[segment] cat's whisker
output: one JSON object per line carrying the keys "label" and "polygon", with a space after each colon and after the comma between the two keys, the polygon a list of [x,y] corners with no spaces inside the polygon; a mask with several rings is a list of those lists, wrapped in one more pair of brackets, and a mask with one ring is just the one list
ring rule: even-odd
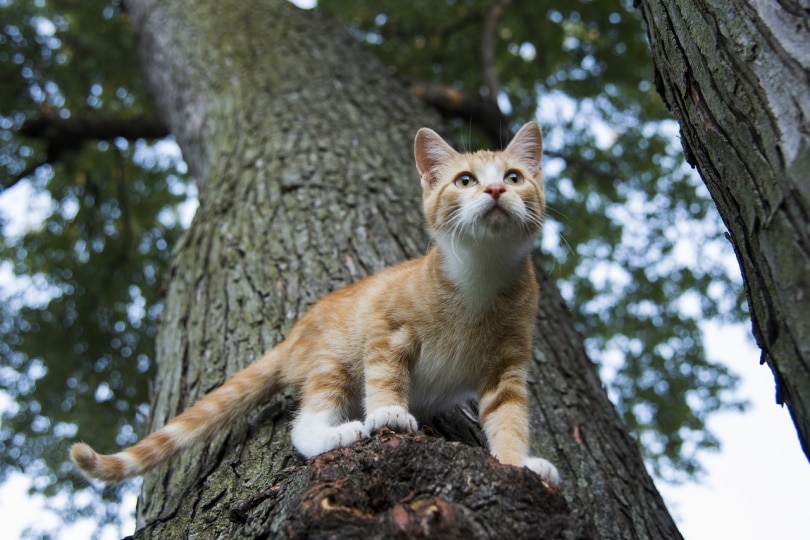
{"label": "cat's whisker", "polygon": [[558,235],[560,239],[565,245],[567,248],[569,253],[573,255],[575,253],[572,247],[563,234],[560,232]]}
{"label": "cat's whisker", "polygon": [[559,210],[558,210],[551,205],[546,204],[546,212],[550,214],[554,214],[562,218],[564,218],[563,221],[570,221],[570,219],[568,215],[567,215],[563,212]]}
{"label": "cat's whisker", "polygon": [[430,249],[436,242],[436,234],[432,231],[430,231],[428,235],[428,240],[427,244],[425,248],[425,253],[427,253]]}
{"label": "cat's whisker", "polygon": [[460,243],[462,235],[464,231],[464,220],[461,212],[457,212],[456,215],[451,232],[451,249],[455,258],[460,260],[460,258],[456,250],[456,240]]}
{"label": "cat's whisker", "polygon": [[541,230],[544,223],[544,219],[542,215],[537,214],[533,212],[529,212],[526,222],[526,227],[531,228],[533,226]]}

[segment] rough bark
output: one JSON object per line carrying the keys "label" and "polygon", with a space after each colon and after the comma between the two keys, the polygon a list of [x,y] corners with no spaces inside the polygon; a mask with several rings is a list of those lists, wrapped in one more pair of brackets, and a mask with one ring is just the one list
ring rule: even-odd
{"label": "rough bark", "polygon": [[[164,320],[157,343],[158,358],[151,426],[155,428],[282,339],[290,325],[323,294],[403,259],[423,254],[429,241],[422,228],[420,188],[412,159],[412,137],[421,125],[437,126],[438,120],[337,25],[281,1],[214,0],[197,2],[130,0],[129,4],[146,82],[167,125],[176,136],[192,171],[201,179],[199,211],[177,250],[166,292]],[[480,433],[462,412],[429,421],[430,430],[465,441],[459,444],[433,435],[402,436],[389,433],[306,462],[292,451],[287,430],[295,397],[281,396],[210,443],[185,454],[145,478],[138,509],[138,538],[339,537],[425,536],[447,538],[533,537],[572,538],[680,538],[679,534],[606,394],[553,284],[540,275],[543,289],[531,389],[536,452],[554,461],[564,478],[561,493],[550,490],[529,472],[496,464],[480,446]]]}
{"label": "rough bark", "polygon": [[655,64],[657,88],[680,122],[682,139],[688,161],[699,170],[725,222],[742,271],[756,340],[762,351],[762,362],[768,364],[776,377],[777,402],[787,404],[806,455],[810,458],[810,9],[807,2],[792,0],[769,1],[763,0],[660,1],[644,0],[638,2],[646,21]]}

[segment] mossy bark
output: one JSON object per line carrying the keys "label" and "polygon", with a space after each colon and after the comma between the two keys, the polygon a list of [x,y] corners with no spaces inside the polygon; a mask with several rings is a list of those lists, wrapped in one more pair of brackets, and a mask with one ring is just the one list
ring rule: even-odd
{"label": "mossy bark", "polygon": [[754,2],[645,0],[637,1],[646,21],[655,64],[657,89],[678,118],[687,161],[697,167],[722,215],[742,271],[756,340],[776,379],[777,402],[787,404],[806,455],[810,458],[810,45],[810,13],[806,3],[792,0]]}
{"label": "mossy bark", "polygon": [[[417,101],[341,28],[316,13],[300,11],[284,1],[217,0],[196,2],[132,0],[127,3],[136,31],[145,80],[200,184],[200,206],[190,229],[177,248],[168,283],[158,353],[151,426],[156,428],[283,338],[292,323],[325,293],[426,250],[429,240],[422,226],[420,189],[412,158],[412,139],[419,126],[439,127],[439,118]],[[561,492],[550,490],[533,474],[497,464],[482,450],[476,425],[460,412],[431,421],[432,430],[466,442],[456,443],[429,435],[405,436],[386,434],[307,462],[293,452],[287,432],[295,397],[282,395],[210,443],[185,454],[145,478],[138,509],[138,538],[338,537],[363,536],[503,537],[507,536],[577,538],[680,538],[679,534],[606,394],[553,284],[540,275],[543,290],[531,387],[535,452],[555,462],[563,477]]]}

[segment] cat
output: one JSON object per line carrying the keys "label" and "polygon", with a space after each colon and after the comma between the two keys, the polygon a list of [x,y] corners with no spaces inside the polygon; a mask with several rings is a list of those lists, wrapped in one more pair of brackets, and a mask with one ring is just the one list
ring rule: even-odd
{"label": "cat", "polygon": [[532,353],[532,337],[538,301],[538,287],[530,254],[546,213],[542,177],[542,134],[537,122],[526,123],[505,150],[458,153],[430,128],[419,129],[414,140],[415,161],[422,185],[424,214],[434,242],[424,257],[404,262],[324,296],[291,329],[285,340],[145,439],[115,455],[100,455],[83,442],[72,445],[70,458],[87,477],[113,483],[145,473],[189,446],[209,439],[289,385],[300,389],[301,408],[293,422],[291,437],[295,449],[307,458],[353,443],[387,427],[395,431],[413,433],[419,428],[414,416],[427,417],[473,397],[478,399],[480,420],[491,453],[502,463],[527,467],[553,486],[561,482],[556,468],[545,459],[529,456],[527,372]]}

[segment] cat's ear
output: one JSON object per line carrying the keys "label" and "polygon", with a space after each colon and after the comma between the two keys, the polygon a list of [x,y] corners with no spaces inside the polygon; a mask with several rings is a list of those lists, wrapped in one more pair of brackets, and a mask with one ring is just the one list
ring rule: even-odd
{"label": "cat's ear", "polygon": [[456,156],[457,152],[451,147],[434,131],[428,128],[421,128],[416,135],[414,143],[414,150],[416,165],[421,181],[423,188],[427,189],[435,184],[439,180],[438,176],[442,166]]}
{"label": "cat's ear", "polygon": [[531,175],[536,177],[540,174],[543,147],[542,134],[538,123],[534,121],[530,121],[522,126],[505,150],[505,152],[510,154],[530,168]]}

